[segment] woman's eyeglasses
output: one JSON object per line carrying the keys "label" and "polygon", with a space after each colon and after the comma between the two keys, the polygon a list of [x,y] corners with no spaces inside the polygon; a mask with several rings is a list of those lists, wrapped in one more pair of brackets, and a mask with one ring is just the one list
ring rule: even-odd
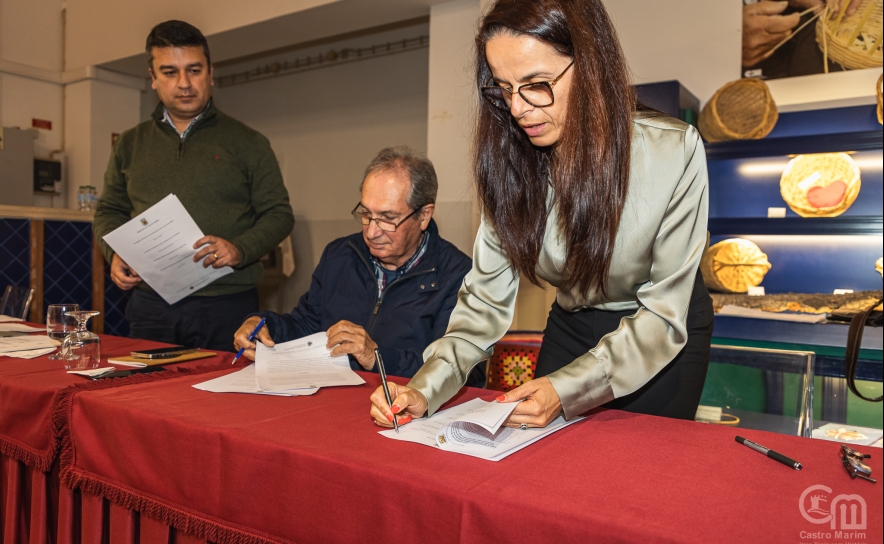
{"label": "woman's eyeglasses", "polygon": [[554,102],[553,88],[556,84],[574,64],[573,60],[562,72],[559,76],[550,81],[530,83],[522,85],[513,90],[496,85],[483,86],[481,90],[483,94],[492,104],[501,109],[509,110],[511,106],[514,93],[519,94],[525,102],[534,107],[544,107],[551,106]]}

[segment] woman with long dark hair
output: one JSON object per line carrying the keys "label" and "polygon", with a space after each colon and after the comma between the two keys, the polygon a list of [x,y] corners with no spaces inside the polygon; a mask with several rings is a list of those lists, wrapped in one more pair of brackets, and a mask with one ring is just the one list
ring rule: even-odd
{"label": "woman with long dark hair", "polygon": [[476,82],[482,95],[474,146],[475,176],[483,220],[475,242],[473,268],[464,281],[445,336],[424,350],[425,363],[406,388],[391,383],[392,410],[379,389],[372,396],[371,414],[378,425],[390,426],[395,413],[402,423],[435,411],[461,388],[472,366],[486,359],[512,322],[520,274],[536,284],[542,278],[557,288],[533,380],[501,396],[500,401],[522,400],[506,423],[510,426],[545,426],[562,413],[567,420],[599,405],[692,420],[700,398],[708,363],[713,316],[711,301],[697,270],[706,240],[708,198],[705,154],[697,131],[689,125],[639,106],[629,81],[627,66],[612,24],[600,0],[499,0],[483,19],[476,41]]}

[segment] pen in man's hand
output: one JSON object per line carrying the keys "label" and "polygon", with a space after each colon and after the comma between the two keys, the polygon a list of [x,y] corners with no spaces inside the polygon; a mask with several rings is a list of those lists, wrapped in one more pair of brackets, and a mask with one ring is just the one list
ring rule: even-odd
{"label": "pen in man's hand", "polygon": [[[392,408],[392,400],[387,382],[387,378],[382,358],[378,349],[376,347],[374,351],[376,362],[378,368],[381,381],[387,404]],[[399,428],[396,414],[393,414],[393,423],[395,431],[398,435]]]}
{"label": "pen in man's hand", "polygon": [[[265,320],[263,317],[248,338],[248,342],[253,342],[261,328],[265,325]],[[235,364],[239,357],[242,356],[246,348],[245,347],[241,347],[234,358],[231,364]]]}

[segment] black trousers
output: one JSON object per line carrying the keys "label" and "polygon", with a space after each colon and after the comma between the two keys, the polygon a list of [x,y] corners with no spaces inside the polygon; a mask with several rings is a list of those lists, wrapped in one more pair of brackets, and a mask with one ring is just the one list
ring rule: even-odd
{"label": "black trousers", "polygon": [[130,325],[130,337],[218,351],[234,351],[233,342],[234,334],[248,315],[257,312],[259,308],[259,300],[257,288],[229,295],[215,296],[190,296],[172,305],[167,304],[158,294],[134,289],[126,307],[126,318]]}
{"label": "black trousers", "polygon": [[[712,301],[698,271],[687,318],[688,341],[676,358],[640,389],[626,396],[615,399],[603,406],[627,411],[681,419],[693,420],[699,403],[707,371],[714,320]],[[540,377],[547,375],[567,365],[596,346],[601,338],[619,327],[621,319],[634,314],[634,310],[616,312],[590,309],[569,313],[553,302],[538,359],[535,376]],[[628,361],[618,361],[614,363],[628,365]]]}

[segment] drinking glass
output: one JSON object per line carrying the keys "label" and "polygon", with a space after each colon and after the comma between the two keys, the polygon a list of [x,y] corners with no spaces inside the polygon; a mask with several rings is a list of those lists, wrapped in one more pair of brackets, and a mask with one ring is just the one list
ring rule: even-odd
{"label": "drinking glass", "polygon": [[[48,306],[46,321],[48,337],[59,342],[63,342],[67,335],[75,331],[77,327],[77,323],[75,318],[65,315],[68,312],[79,311],[79,304],[53,304]],[[49,356],[50,360],[60,360],[64,358],[64,352],[61,350]]]}
{"label": "drinking glass", "polygon": [[66,370],[82,370],[98,367],[100,362],[100,340],[97,334],[90,332],[86,327],[87,321],[92,317],[100,314],[100,311],[72,311],[64,314],[75,318],[77,322],[77,330],[65,338],[62,347]]}

